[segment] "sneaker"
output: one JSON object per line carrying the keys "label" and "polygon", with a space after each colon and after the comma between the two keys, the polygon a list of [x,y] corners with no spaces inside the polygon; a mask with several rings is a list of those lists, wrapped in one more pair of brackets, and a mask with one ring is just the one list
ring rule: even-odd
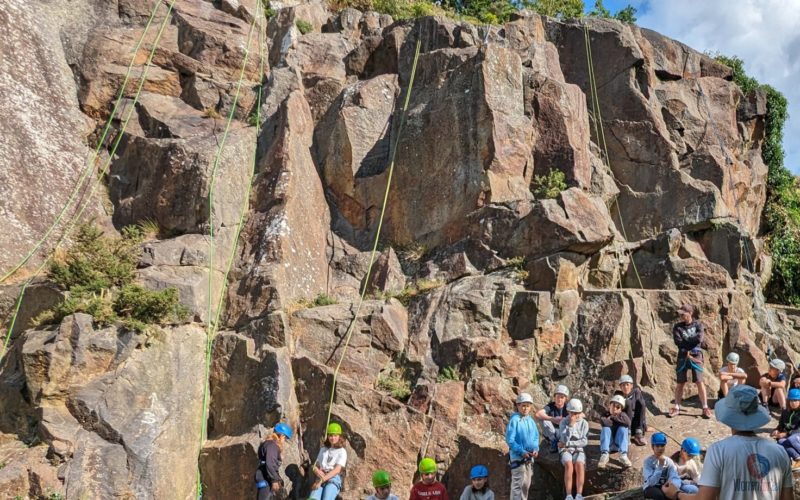
{"label": "sneaker", "polygon": [[584,496],[583,498],[582,494],[577,494],[574,498],[574,500],[584,500]]}
{"label": "sneaker", "polygon": [[619,459],[621,463],[622,463],[624,467],[631,467],[632,463],[628,457],[626,453],[621,453]]}
{"label": "sneaker", "polygon": [[637,433],[631,438],[631,442],[638,446],[646,446],[646,444],[643,439],[642,435]]}
{"label": "sneaker", "polygon": [[678,406],[674,406],[670,411],[668,415],[667,416],[668,418],[672,418],[679,415],[680,413],[680,407]]}
{"label": "sneaker", "polygon": [[574,500],[573,496],[571,495],[567,495],[565,498],[565,500]]}
{"label": "sneaker", "polygon": [[602,453],[598,462],[598,468],[603,469],[607,467],[609,460],[609,454],[607,453]]}
{"label": "sneaker", "polygon": [[800,459],[794,459],[792,465],[792,471],[799,471],[800,469]]}
{"label": "sneaker", "polygon": [[710,408],[708,407],[704,407],[706,408],[703,408],[702,418],[706,419],[710,419],[712,417],[712,413]]}

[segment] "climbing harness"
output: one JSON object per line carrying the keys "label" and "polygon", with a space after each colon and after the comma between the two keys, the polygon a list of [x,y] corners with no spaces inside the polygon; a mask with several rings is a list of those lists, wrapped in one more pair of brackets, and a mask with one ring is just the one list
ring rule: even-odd
{"label": "climbing harness", "polygon": [[139,83],[133,101],[118,133],[105,163],[86,198],[86,202],[68,224],[50,254],[25,282],[22,287],[13,311],[0,354],[1,362],[8,348],[8,344],[16,322],[25,292],[33,281],[46,266],[51,262],[60,246],[66,239],[82,216],[94,194],[108,170],[134,111],[135,105],[138,101],[158,45],[165,29],[169,21],[171,12],[176,0],[171,0],[166,13],[143,68]]}
{"label": "climbing harness", "polygon": [[54,221],[26,255],[11,269],[0,277],[0,284],[4,283],[7,279],[11,277],[32,258],[59,224],[64,216],[76,200],[87,178],[95,167],[95,162],[111,128],[112,122],[119,108],[140,48],[149,30],[158,9],[162,5],[162,0],[158,0],[153,4],[153,9],[145,25],[144,29],[135,46],[131,60],[115,100],[115,104],[107,121],[97,145],[88,161],[84,171],[81,175],[66,202],[57,215]]}

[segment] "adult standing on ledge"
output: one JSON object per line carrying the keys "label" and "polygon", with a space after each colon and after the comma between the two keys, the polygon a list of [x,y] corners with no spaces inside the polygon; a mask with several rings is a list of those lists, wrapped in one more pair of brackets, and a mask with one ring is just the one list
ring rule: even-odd
{"label": "adult standing on ledge", "polygon": [[677,382],[675,393],[674,407],[670,411],[668,416],[673,417],[680,414],[684,386],[688,379],[688,374],[692,372],[692,377],[697,386],[698,394],[703,410],[702,416],[707,419],[711,417],[711,412],[707,404],[706,389],[703,380],[703,357],[701,347],[704,337],[704,325],[695,318],[695,308],[689,304],[684,304],[678,310],[680,321],[673,326],[673,339],[678,348],[678,358],[676,370],[677,376]]}

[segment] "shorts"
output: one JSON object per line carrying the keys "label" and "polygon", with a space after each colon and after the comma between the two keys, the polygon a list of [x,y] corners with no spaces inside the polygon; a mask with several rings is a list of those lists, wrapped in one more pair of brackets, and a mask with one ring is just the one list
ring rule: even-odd
{"label": "shorts", "polygon": [[685,358],[678,358],[678,364],[676,368],[677,379],[677,383],[682,384],[687,382],[690,371],[692,375],[693,382],[698,383],[703,381],[703,370],[699,370],[694,368],[690,365],[684,370],[679,369],[685,364]]}
{"label": "shorts", "polygon": [[560,461],[562,465],[569,463],[581,463],[585,464],[586,460],[586,457],[583,449],[577,448],[565,448],[560,455]]}

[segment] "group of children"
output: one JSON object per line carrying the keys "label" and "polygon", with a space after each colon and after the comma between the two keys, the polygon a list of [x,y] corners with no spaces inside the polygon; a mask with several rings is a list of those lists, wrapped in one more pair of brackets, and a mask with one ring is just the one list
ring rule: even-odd
{"label": "group of children", "polygon": [[[516,411],[509,420],[505,437],[509,448],[511,475],[511,499],[516,500],[527,499],[533,473],[533,461],[539,454],[539,427],[551,453],[557,453],[564,468],[565,500],[582,500],[589,427],[581,400],[570,397],[570,391],[565,385],[558,385],[551,401],[533,415],[533,397],[527,393],[520,393],[516,400]],[[628,457],[629,443],[644,447],[647,429],[645,401],[641,390],[628,374],[618,378],[618,388],[598,417],[601,425],[599,468],[607,468],[610,453],[619,452],[618,462],[625,468],[633,465]],[[684,439],[680,450],[671,458],[666,455],[667,435],[657,432],[649,439],[653,454],[645,460],[643,467],[645,498],[666,499],[665,484],[685,493],[695,493],[702,468],[700,443],[694,438]],[[761,404],[774,403],[782,408],[778,428],[770,434],[786,451],[793,462],[793,469],[800,469],[800,376],[794,377],[788,390],[783,361],[772,359],[769,370],[761,379]],[[342,488],[342,475],[347,463],[347,454],[341,424],[334,422],[327,427],[326,439],[311,468],[316,478],[309,498],[317,500],[335,500]],[[281,446],[292,436],[291,428],[282,423],[275,426],[273,435],[263,442],[259,450],[260,465],[256,475],[259,500],[271,499],[282,486],[278,472]],[[448,499],[446,487],[437,480],[437,463],[431,458],[423,458],[418,465],[420,480],[411,490],[410,500]],[[470,469],[470,482],[462,492],[460,500],[494,500],[494,494],[489,486],[489,471],[486,466],[478,464]],[[746,373],[738,367],[739,355],[731,352],[726,358],[726,366],[720,370],[721,392],[725,396],[733,387],[746,382]],[[373,473],[372,482],[375,492],[366,500],[399,500],[391,491],[392,480],[388,471],[380,470]]]}

